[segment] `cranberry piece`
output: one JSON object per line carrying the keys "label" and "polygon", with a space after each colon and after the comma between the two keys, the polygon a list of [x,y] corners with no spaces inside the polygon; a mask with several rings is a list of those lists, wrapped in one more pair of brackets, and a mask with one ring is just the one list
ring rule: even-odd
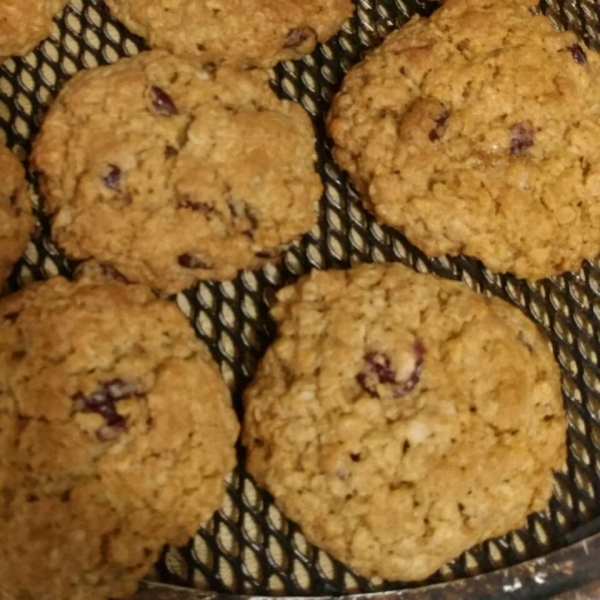
{"label": "cranberry piece", "polygon": [[581,64],[587,64],[587,56],[581,45],[575,43],[574,45],[567,47],[576,63]]}
{"label": "cranberry piece", "polygon": [[93,412],[101,415],[105,421],[105,425],[100,428],[96,433],[98,438],[102,441],[106,441],[115,437],[122,431],[126,429],[126,418],[119,414],[116,405],[118,401],[135,396],[139,395],[138,387],[135,383],[121,379],[115,379],[102,384],[100,388],[91,394],[87,396],[80,392],[74,396],[77,409],[85,413]]}
{"label": "cranberry piece", "polygon": [[406,395],[416,387],[420,381],[424,366],[424,360],[426,352],[425,348],[421,342],[418,340],[413,343],[413,350],[415,354],[415,364],[412,372],[408,379],[402,382],[399,382],[394,391],[394,397],[401,397]]}
{"label": "cranberry piece", "polygon": [[391,367],[391,360],[386,354],[378,352],[369,352],[364,357],[366,369],[360,372],[356,377],[357,381],[362,388],[373,397],[379,397],[376,387],[377,383],[384,384],[395,383],[395,372]]}
{"label": "cranberry piece", "polygon": [[444,131],[445,131],[446,125],[450,115],[449,115],[448,111],[443,111],[435,120],[435,125],[433,129],[429,133],[429,138],[432,143],[440,139]]}
{"label": "cranberry piece", "polygon": [[212,265],[208,264],[198,256],[190,253],[186,253],[178,256],[178,262],[182,267],[190,269],[208,269],[212,268]]}
{"label": "cranberry piece", "polygon": [[152,99],[152,103],[157,112],[164,116],[174,116],[179,114],[179,112],[171,97],[161,88],[157,86],[152,86],[151,89]]}
{"label": "cranberry piece", "polygon": [[316,39],[317,35],[315,30],[310,27],[303,27],[299,28],[295,28],[290,30],[287,35],[283,44],[283,48],[295,48],[300,46],[304,43],[311,38]]}
{"label": "cranberry piece", "polygon": [[387,354],[380,352],[369,352],[364,356],[365,368],[355,377],[358,383],[371,397],[379,398],[378,386],[383,385],[388,387],[392,396],[398,398],[405,396],[416,387],[421,378],[424,364],[425,349],[421,342],[417,340],[413,343],[414,361],[413,370],[407,379],[398,381],[396,371],[392,368],[391,359]]}
{"label": "cranberry piece", "polygon": [[534,145],[534,139],[535,131],[531,122],[529,121],[525,121],[514,124],[510,129],[510,151],[512,155],[519,156],[523,154]]}
{"label": "cranberry piece", "polygon": [[119,187],[121,179],[121,170],[117,165],[109,165],[109,170],[108,174],[103,177],[103,181],[106,187],[112,190],[117,190]]}
{"label": "cranberry piece", "polygon": [[165,148],[165,157],[167,158],[171,158],[177,155],[178,154],[178,150],[174,147],[168,144]]}

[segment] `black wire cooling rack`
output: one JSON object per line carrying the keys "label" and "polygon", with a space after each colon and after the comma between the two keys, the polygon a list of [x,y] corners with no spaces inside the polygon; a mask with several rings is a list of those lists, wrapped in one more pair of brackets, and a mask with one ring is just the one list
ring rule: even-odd
{"label": "black wire cooling rack", "polygon": [[[491,273],[471,258],[429,259],[396,232],[378,225],[362,208],[345,177],[332,161],[329,142],[324,131],[324,118],[330,102],[348,68],[358,61],[367,49],[379,43],[389,31],[404,24],[414,13],[429,14],[438,6],[429,0],[357,0],[357,12],[336,38],[301,61],[279,64],[273,72],[272,86],[279,95],[301,103],[313,118],[318,138],[318,167],[326,186],[317,227],[287,252],[283,263],[254,273],[246,272],[230,283],[203,282],[173,298],[218,360],[241,414],[241,392],[274,334],[267,312],[277,289],[311,269],[345,268],[363,261],[400,261],[418,270],[462,281],[481,293],[498,295],[520,308],[548,334],[562,369],[564,397],[569,420],[569,455],[567,467],[556,477],[555,495],[546,511],[530,516],[527,527],[482,544],[453,561],[425,583],[435,583],[486,572],[529,560],[567,545],[582,525],[593,523],[600,513],[600,262],[586,262],[581,271],[534,283]],[[256,487],[244,469],[243,449],[239,449],[239,464],[229,483],[225,506],[184,548],[165,548],[153,576],[166,583],[234,594],[267,595],[335,595],[405,588],[405,584],[363,579],[307,542],[297,527],[282,516],[267,493]],[[107,64],[144,49],[144,43],[112,19],[101,0],[74,0],[57,20],[53,35],[24,59],[11,59],[0,66],[0,135],[25,162],[45,111],[65,81],[80,69]],[[22,261],[17,266],[8,286],[10,291],[31,280],[47,278],[58,273],[70,276],[72,266],[51,243],[47,219],[38,207],[39,228]],[[541,7],[557,26],[573,29],[592,47],[600,47],[600,9],[596,0],[546,0]]]}

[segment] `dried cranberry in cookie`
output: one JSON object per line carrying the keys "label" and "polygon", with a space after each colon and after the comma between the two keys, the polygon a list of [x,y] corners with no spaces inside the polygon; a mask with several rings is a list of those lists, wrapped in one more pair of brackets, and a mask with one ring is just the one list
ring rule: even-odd
{"label": "dried cranberry in cookie", "polygon": [[365,204],[382,222],[394,227],[430,256],[467,254],[482,261],[489,269],[535,280],[579,268],[584,259],[594,259],[600,252],[600,56],[582,45],[573,33],[556,31],[547,17],[531,15],[529,0],[446,0],[430,19],[416,18],[392,34],[348,73],[328,115],[328,130],[334,142],[334,156],[360,193]]}
{"label": "dried cranberry in cookie", "polygon": [[[318,204],[324,186],[315,170],[315,136],[311,120],[299,104],[279,99],[268,85],[268,73],[261,70],[243,71],[227,68],[204,67],[160,51],[152,51],[108,66],[82,72],[69,81],[48,113],[34,147],[32,161],[40,175],[39,180],[46,207],[52,218],[52,233],[58,245],[73,260],[87,260],[91,258],[120,272],[128,281],[144,283],[171,294],[204,279],[231,280],[243,269],[256,269],[280,257],[280,249],[297,240],[316,224]],[[78,156],[77,160],[65,160],[65,156]]]}
{"label": "dried cranberry in cookie", "polygon": [[179,112],[172,99],[165,91],[154,84],[150,89],[151,100],[153,108],[160,114],[164,116],[174,116],[180,113]]}
{"label": "dried cranberry in cookie", "polygon": [[113,0],[106,0],[111,12],[130,29],[147,40],[151,47],[167,49],[175,54],[197,58],[204,62],[229,63],[239,66],[254,66],[269,67],[282,60],[295,59],[312,52],[318,42],[324,42],[331,38],[351,15],[354,8],[351,0],[232,0],[216,3],[209,0]]}
{"label": "dried cranberry in cookie", "polygon": [[535,131],[530,121],[525,121],[514,124],[509,130],[510,140],[510,154],[517,156],[524,154],[526,151],[534,146],[535,135]]}
{"label": "dried cranberry in cookie", "polygon": [[146,287],[121,282],[98,264],[82,265],[75,284],[59,277],[32,285],[0,302],[0,539],[12,541],[0,546],[0,597],[5,598],[34,598],[38,600],[82,600],[130,597],[138,581],[149,570],[165,542],[180,545],[211,517],[224,498],[226,477],[233,468],[238,425],[225,384],[205,345],[200,341],[174,303],[159,299]]}
{"label": "dried cranberry in cookie", "polygon": [[108,171],[103,180],[106,187],[112,190],[118,189],[120,184],[121,178],[121,170],[118,166],[114,165],[108,165]]}
{"label": "dried cranberry in cookie", "polygon": [[105,423],[96,430],[96,434],[101,441],[106,441],[118,436],[126,427],[127,418],[120,414],[117,409],[117,403],[121,400],[137,396],[144,395],[136,383],[119,378],[99,384],[99,388],[89,395],[79,392],[73,397],[75,404],[75,410],[82,412],[90,412],[100,414],[104,419]]}
{"label": "dried cranberry in cookie", "polygon": [[423,579],[469,547],[523,525],[529,513],[545,508],[553,492],[553,471],[561,468],[566,456],[566,424],[563,410],[559,369],[542,335],[523,314],[498,298],[486,299],[462,284],[415,273],[400,265],[363,265],[347,271],[314,272],[280,291],[272,313],[279,335],[264,356],[244,396],[245,418],[243,435],[249,472],[272,494],[281,510],[300,526],[309,540],[363,575],[403,581]]}
{"label": "dried cranberry in cookie", "polygon": [[581,45],[577,43],[572,45],[567,48],[570,52],[574,60],[578,63],[584,65],[587,63],[587,56]]}
{"label": "dried cranberry in cookie", "polygon": [[420,380],[424,362],[425,349],[419,340],[411,342],[409,352],[400,352],[395,347],[396,362],[401,368],[399,372],[395,367],[388,353],[369,351],[364,357],[364,366],[356,378],[358,383],[370,396],[378,398],[389,396],[396,398],[401,398],[413,390]]}

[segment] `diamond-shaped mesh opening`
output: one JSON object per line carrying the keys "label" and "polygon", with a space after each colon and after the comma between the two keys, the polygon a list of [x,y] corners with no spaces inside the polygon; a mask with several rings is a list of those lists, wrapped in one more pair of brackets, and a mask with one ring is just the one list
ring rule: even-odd
{"label": "diamond-shaped mesh opening", "polygon": [[[357,0],[357,13],[333,41],[318,48],[313,55],[301,61],[280,64],[273,72],[272,85],[280,95],[301,103],[313,117],[318,137],[319,169],[326,186],[317,227],[288,251],[281,265],[241,274],[233,283],[204,282],[174,298],[219,362],[241,415],[241,393],[274,333],[267,311],[276,290],[312,268],[325,269],[372,261],[400,261],[421,272],[433,272],[452,279],[461,280],[480,293],[497,295],[516,305],[547,333],[562,369],[564,397],[569,419],[569,457],[567,466],[556,477],[555,495],[546,511],[531,516],[527,527],[483,544],[451,562],[426,583],[437,582],[494,570],[548,553],[571,542],[578,527],[600,517],[600,261],[586,262],[581,271],[532,284],[507,275],[492,274],[476,261],[462,257],[430,259],[395,232],[379,225],[365,212],[346,179],[331,159],[330,145],[324,133],[324,116],[345,72],[392,29],[405,23],[414,13],[429,14],[437,5],[430,0]],[[256,487],[244,470],[243,449],[239,450],[239,465],[229,482],[227,500],[211,522],[183,548],[165,548],[154,574],[163,581],[177,585],[245,594],[338,594],[402,588],[403,584],[363,579],[307,542],[297,527],[282,516],[267,493]],[[11,59],[0,66],[0,134],[24,161],[47,107],[65,81],[79,70],[110,63],[144,49],[144,43],[112,19],[99,0],[74,0],[57,20],[52,36],[24,59]],[[10,291],[31,280],[70,273],[70,265],[50,241],[48,221],[38,209],[39,229],[8,285]],[[600,48],[600,8],[595,0],[544,0],[541,7],[558,27],[567,27],[579,33],[590,46]]]}

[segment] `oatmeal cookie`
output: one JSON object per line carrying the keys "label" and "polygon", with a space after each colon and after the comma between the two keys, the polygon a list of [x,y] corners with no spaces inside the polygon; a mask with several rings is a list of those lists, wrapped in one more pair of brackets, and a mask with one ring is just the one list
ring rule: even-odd
{"label": "oatmeal cookie", "polygon": [[0,301],[0,540],[0,597],[24,600],[84,600],[127,597],[134,591],[137,580],[150,569],[164,543],[183,544],[220,506],[225,492],[224,479],[234,467],[238,425],[225,384],[205,345],[196,338],[189,324],[173,303],[159,299],[146,287],[83,278],[75,284],[60,278],[32,285]]}
{"label": "oatmeal cookie", "polygon": [[145,38],[152,47],[164,48],[176,54],[197,57],[203,61],[226,62],[241,66],[271,66],[282,60],[296,59],[313,51],[317,43],[326,41],[336,33],[344,21],[350,17],[354,9],[351,0],[305,0],[298,2],[291,0],[230,0],[216,3],[205,0],[106,0],[112,14],[135,33]]}
{"label": "oatmeal cookie", "polygon": [[553,491],[553,472],[564,464],[566,453],[566,422],[562,404],[559,368],[538,328],[516,309],[497,298],[487,299],[458,283],[415,273],[400,265],[365,265],[349,271],[315,272],[280,292],[272,314],[278,326],[278,338],[266,353],[245,396],[244,442],[248,451],[248,471],[272,493],[283,513],[298,523],[309,540],[365,576],[378,576],[393,580],[420,580],[430,575],[448,561],[475,544],[524,525],[528,514],[545,508]]}
{"label": "oatmeal cookie", "polygon": [[67,4],[69,0],[1,0],[0,5],[0,62],[4,59],[17,55],[22,56],[29,52],[51,33],[53,17],[61,11]]}
{"label": "oatmeal cookie", "polygon": [[146,283],[165,292],[176,292],[201,279],[233,279],[240,269],[254,269],[279,257],[283,249],[315,225],[322,183],[315,169],[315,139],[311,119],[297,103],[281,100],[270,90],[266,72],[199,67],[158,50],[122,60],[114,65],[80,73],[67,84],[52,107],[34,147],[32,162],[40,173],[40,186],[53,219],[53,234],[59,246],[73,259],[93,258],[116,269],[131,281]]}
{"label": "oatmeal cookie", "polygon": [[479,258],[491,270],[513,272],[520,277],[537,279],[579,268],[583,259],[593,259],[600,251],[600,102],[600,57],[583,46],[572,33],[555,31],[547,18],[530,14],[529,2],[489,0],[449,0],[429,19],[416,18],[388,37],[384,43],[350,71],[328,117],[328,127],[335,144],[334,156],[361,194],[366,206],[383,222],[397,228],[429,255],[464,254]]}
{"label": "oatmeal cookie", "polygon": [[31,213],[31,205],[25,177],[25,172],[21,164],[17,159],[7,148],[0,144],[0,289],[9,275],[15,263],[25,250],[32,231],[34,222]]}

